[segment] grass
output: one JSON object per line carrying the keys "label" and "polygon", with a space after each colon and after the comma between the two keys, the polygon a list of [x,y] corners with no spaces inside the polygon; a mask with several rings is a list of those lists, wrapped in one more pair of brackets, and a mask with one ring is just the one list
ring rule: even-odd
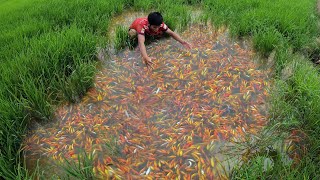
{"label": "grass", "polygon": [[62,169],[66,172],[67,176],[66,180],[67,179],[73,178],[80,179],[84,179],[88,180],[95,179],[95,175],[93,170],[94,164],[93,154],[88,154],[84,151],[82,151],[79,155],[78,153],[78,157],[77,161],[71,160],[69,160],[65,158],[65,162],[61,165]]}
{"label": "grass", "polygon": [[115,50],[119,51],[120,50],[125,48],[126,47],[132,48],[131,49],[137,45],[137,38],[133,37],[129,37],[128,32],[128,27],[122,26],[117,26],[115,30],[115,35],[114,44]]}
{"label": "grass", "polygon": [[[320,165],[319,152],[320,143],[318,139],[320,118],[320,85],[318,69],[313,66],[308,58],[319,58],[320,47],[316,40],[319,35],[318,26],[319,17],[316,13],[316,0],[308,0],[302,1],[294,0],[289,4],[284,0],[265,1],[247,0],[164,0],[96,0],[92,1],[80,0],[74,1],[58,0],[54,1],[34,0],[32,2],[24,0],[0,0],[0,72],[0,177],[4,179],[27,179],[32,178],[20,159],[22,138],[31,119],[39,121],[51,121],[55,107],[64,101],[77,102],[93,84],[96,64],[96,47],[105,47],[110,40],[107,34],[110,24],[110,18],[128,8],[139,10],[157,10],[163,14],[165,22],[174,30],[183,30],[191,20],[190,11],[192,6],[202,7],[205,13],[203,17],[211,21],[214,26],[228,26],[233,37],[252,36],[254,49],[267,58],[273,50],[275,54],[274,63],[275,80],[270,101],[270,127],[277,127],[273,132],[288,134],[294,129],[303,130],[307,135],[308,151],[298,164],[293,167],[280,161],[273,161],[273,168],[262,168],[265,159],[269,157],[266,153],[259,154],[240,164],[234,169],[231,178],[238,179],[262,178],[299,179],[319,178],[317,171]],[[115,46],[120,49],[129,45],[125,27],[118,27],[116,31]],[[273,144],[267,139],[257,144],[261,149]],[[118,154],[111,147],[107,147],[111,153]]]}
{"label": "grass", "polygon": [[[318,19],[315,10],[316,0],[298,1],[294,1],[294,3],[288,6],[286,1],[282,0],[277,0],[272,3],[265,1],[244,0],[234,1],[225,1],[221,0],[215,1],[207,0],[205,3],[205,8],[210,17],[215,17],[211,19],[215,26],[227,25],[230,27],[231,31],[234,36],[252,36],[255,40],[257,36],[262,36],[262,42],[256,45],[259,51],[268,56],[272,49],[271,45],[275,46],[288,43],[296,50],[301,50],[307,47],[313,42],[318,34],[318,30],[317,23]],[[266,32],[268,34],[263,37],[263,36]]]}
{"label": "grass", "polygon": [[[63,170],[64,170],[65,175],[61,177],[58,177],[61,175],[57,175],[57,178],[68,179],[99,179],[99,172],[95,172],[94,169],[94,164],[99,161],[99,156],[95,150],[92,152],[88,153],[83,149],[79,149],[79,153],[77,155],[77,160],[72,159],[64,158],[64,160],[61,164],[57,165]],[[102,152],[111,157],[116,157],[121,156],[121,150],[117,140],[114,136],[109,138],[111,139],[102,146],[104,150],[105,151]]]}

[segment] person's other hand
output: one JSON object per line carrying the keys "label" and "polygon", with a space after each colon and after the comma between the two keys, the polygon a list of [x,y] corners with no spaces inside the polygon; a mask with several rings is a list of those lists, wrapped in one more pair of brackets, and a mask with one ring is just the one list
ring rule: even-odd
{"label": "person's other hand", "polygon": [[193,46],[189,43],[185,41],[181,44],[186,48],[189,49],[193,48],[191,47]]}
{"label": "person's other hand", "polygon": [[145,57],[147,58],[143,58],[143,60],[146,65],[148,69],[153,69],[153,66],[151,66],[155,64],[151,61],[155,59],[156,58]]}

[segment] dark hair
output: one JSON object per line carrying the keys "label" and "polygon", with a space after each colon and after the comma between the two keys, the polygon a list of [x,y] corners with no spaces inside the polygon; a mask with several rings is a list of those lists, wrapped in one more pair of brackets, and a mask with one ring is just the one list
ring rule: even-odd
{"label": "dark hair", "polygon": [[163,23],[163,19],[162,15],[158,12],[153,12],[149,14],[148,17],[148,21],[150,25],[154,25],[159,26]]}

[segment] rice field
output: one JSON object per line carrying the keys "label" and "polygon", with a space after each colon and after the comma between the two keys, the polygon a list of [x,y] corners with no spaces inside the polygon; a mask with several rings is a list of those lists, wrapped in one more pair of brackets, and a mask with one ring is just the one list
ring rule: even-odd
{"label": "rice field", "polygon": [[[227,28],[230,36],[237,41],[250,38],[255,56],[246,60],[250,62],[257,58],[273,68],[269,78],[273,80],[266,100],[267,110],[265,124],[254,136],[235,141],[233,148],[242,158],[221,178],[240,179],[268,179],[272,178],[291,179],[300,179],[319,178],[317,171],[319,167],[319,142],[318,137],[319,131],[320,101],[318,65],[313,63],[319,61],[319,17],[316,0],[294,1],[289,4],[283,0],[277,0],[271,3],[267,1],[241,0],[237,1],[207,0],[174,1],[124,0],[66,1],[62,0],[52,1],[35,0],[31,2],[22,0],[0,0],[0,15],[0,73],[0,176],[5,179],[30,179],[43,176],[42,168],[28,168],[23,156],[27,147],[24,143],[26,135],[31,133],[33,128],[50,127],[51,122],[59,122],[58,110],[70,103],[73,107],[83,103],[96,85],[96,77],[106,78],[111,76],[99,76],[99,68],[101,68],[101,53],[115,46],[120,53],[130,44],[121,25],[112,33],[113,25],[112,18],[127,11],[148,12],[155,10],[163,13],[165,21],[170,28],[182,34],[193,23],[202,23],[206,27],[212,27],[216,30],[220,28]],[[72,161],[65,156],[67,164],[63,166],[65,174],[79,178],[93,178],[96,174],[94,158],[88,151],[86,155],[82,155]],[[113,165],[117,166],[114,159],[117,155],[131,151],[129,143],[133,143],[132,139],[123,139],[113,133],[109,138],[115,138],[116,143],[109,141],[104,147],[111,153],[105,155]],[[156,175],[150,164],[138,175]],[[149,110],[139,118],[151,118],[157,114],[158,110]],[[115,57],[102,53],[105,64],[110,65]],[[207,72],[198,72],[204,74],[220,72],[208,63]],[[195,167],[201,175],[213,173],[210,169],[201,172],[201,163]],[[112,171],[112,176],[124,178],[125,169],[120,172]],[[182,146],[175,145],[177,157],[184,151]],[[156,76],[168,67],[163,66],[150,75]],[[206,102],[192,98],[188,104]],[[190,13],[200,9],[200,15],[196,18]],[[164,93],[162,89],[151,88],[152,92]],[[209,113],[216,113],[213,105],[209,105]],[[163,49],[162,55],[170,51],[180,48]],[[137,67],[144,71],[138,56],[134,60],[141,64]],[[125,118],[132,114],[128,111],[121,115]],[[148,91],[144,86],[154,87],[145,83],[140,89]],[[112,99],[112,94],[107,94],[101,97]],[[177,177],[178,172],[173,170],[171,177]],[[214,128],[198,132],[220,130]],[[119,124],[112,124],[110,128],[116,128]],[[185,65],[190,64],[186,55]],[[194,35],[187,35],[197,37],[197,31],[193,31]],[[207,121],[213,114],[204,117]],[[211,98],[219,99],[222,94]],[[150,47],[156,43],[151,40]],[[180,96],[171,91],[176,98]],[[265,168],[266,161],[271,163]],[[127,49],[123,52],[135,52]],[[235,109],[231,106],[228,112]],[[174,64],[175,58],[169,62]],[[110,81],[112,77],[102,81]],[[246,111],[246,115],[254,115]],[[218,42],[215,38],[212,43]],[[121,58],[127,57],[124,53]],[[199,76],[200,80],[207,81]],[[229,106],[220,106],[224,109]],[[205,45],[198,42],[194,44]],[[180,106],[176,104],[173,109]],[[200,58],[198,63],[203,63]],[[188,109],[183,110],[188,114]]]}

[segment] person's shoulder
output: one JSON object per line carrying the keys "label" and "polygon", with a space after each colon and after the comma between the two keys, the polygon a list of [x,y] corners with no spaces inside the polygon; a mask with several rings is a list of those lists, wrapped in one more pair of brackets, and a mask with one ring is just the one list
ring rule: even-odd
{"label": "person's shoulder", "polygon": [[168,29],[168,26],[163,22],[160,26],[161,29],[166,30]]}

